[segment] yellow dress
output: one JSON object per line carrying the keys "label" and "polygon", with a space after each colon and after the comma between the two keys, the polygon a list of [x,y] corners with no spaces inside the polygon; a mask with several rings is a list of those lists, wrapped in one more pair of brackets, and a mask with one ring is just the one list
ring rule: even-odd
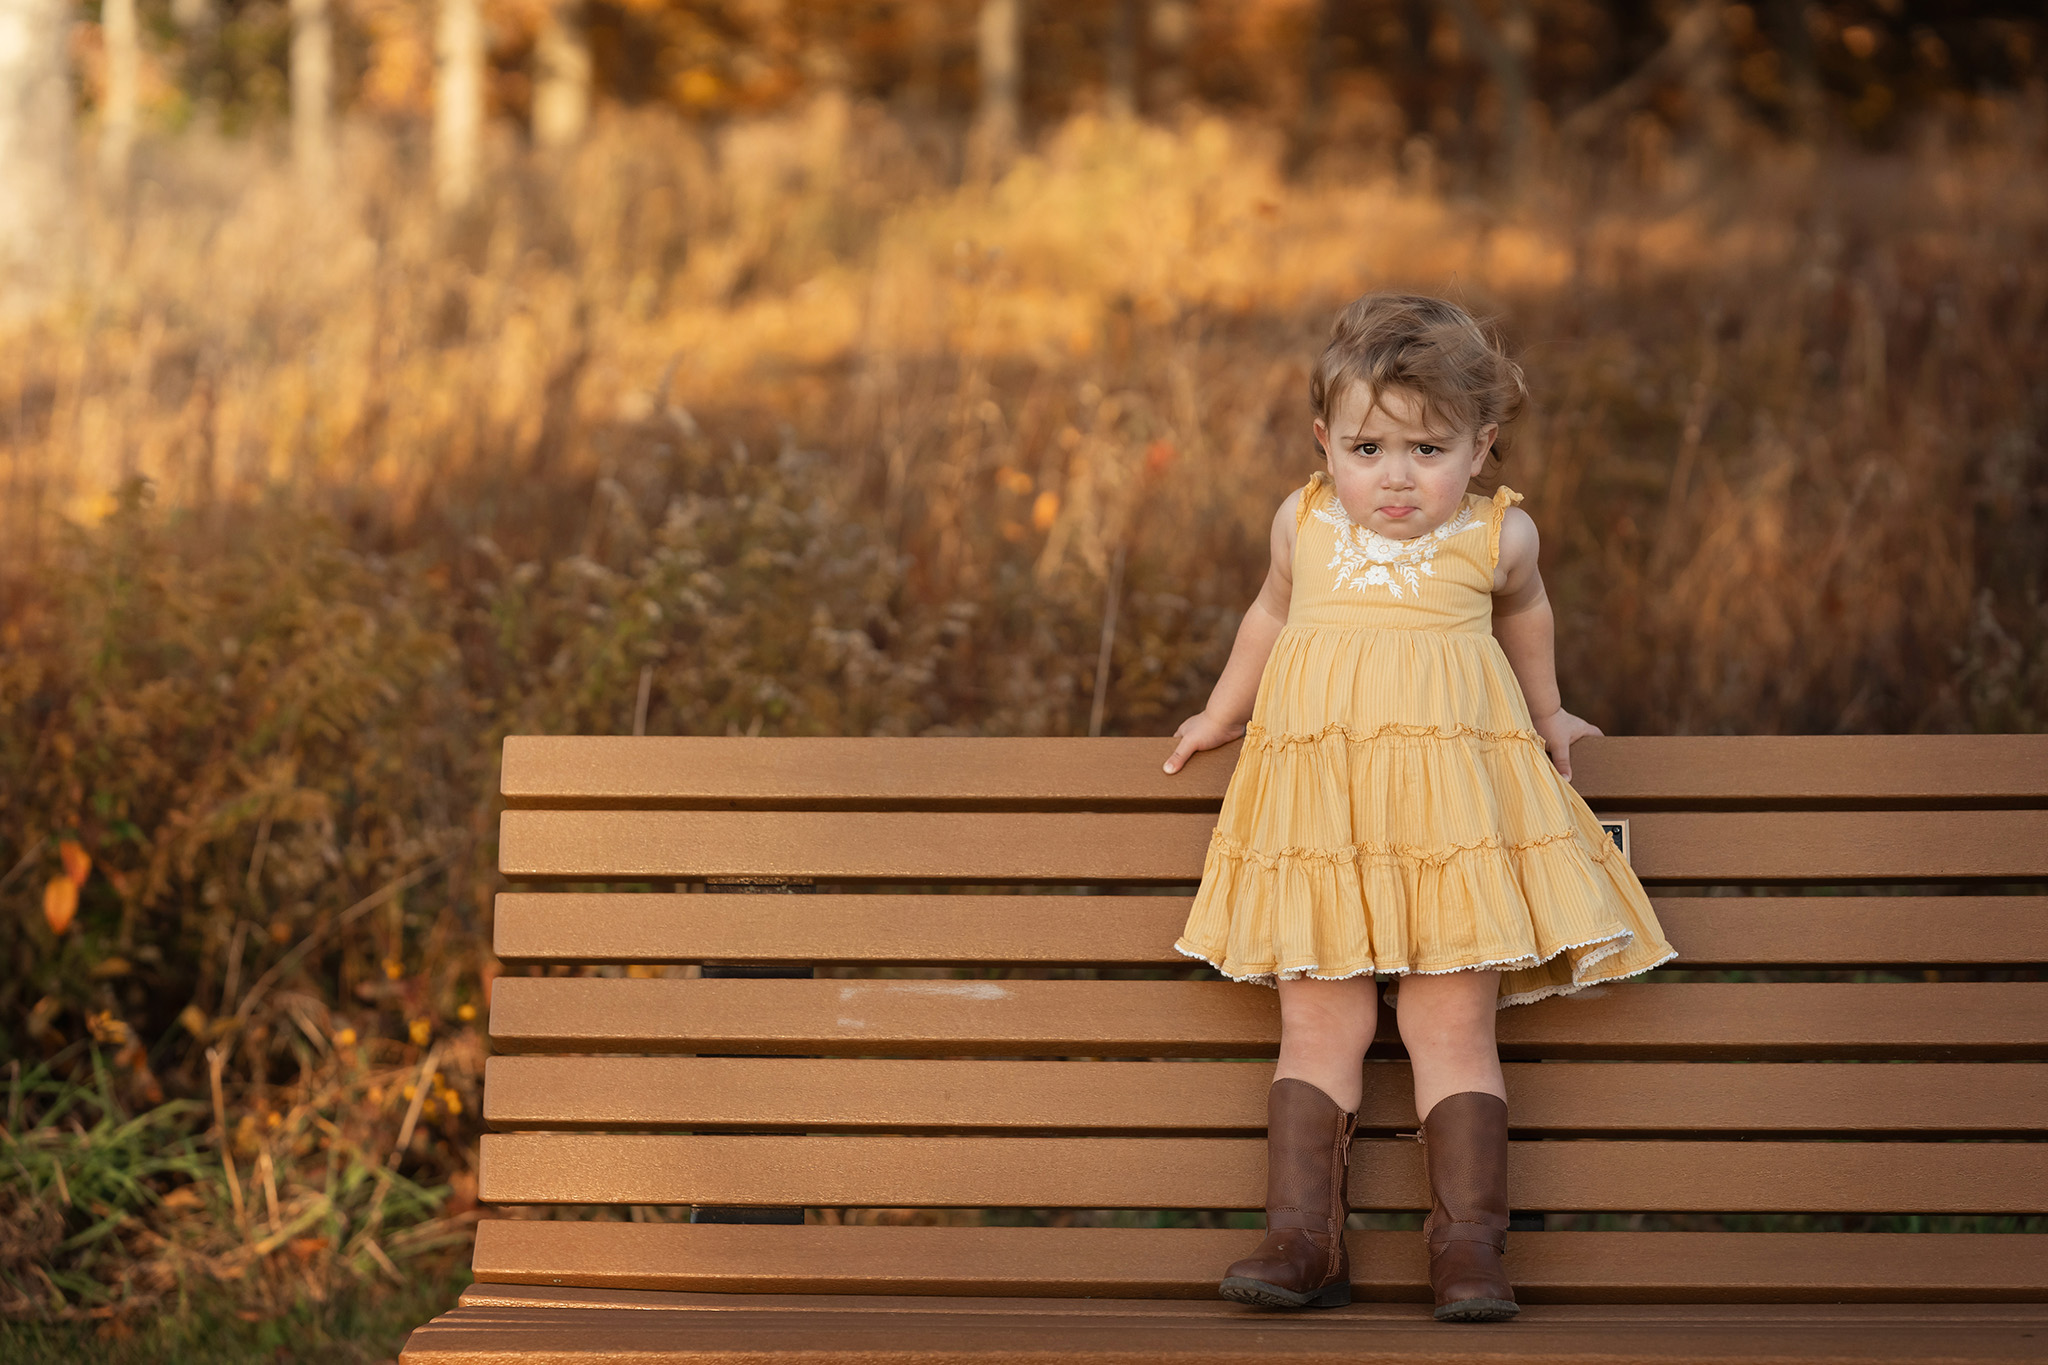
{"label": "yellow dress", "polygon": [[1508,660],[1491,633],[1492,590],[1502,519],[1519,495],[1503,487],[1491,500],[1472,493],[1444,526],[1411,541],[1394,541],[1353,525],[1320,472],[1301,495],[1289,617],[1269,659],[1179,949],[1235,979],[1255,982],[1500,967],[1502,1008],[1641,973],[1674,957],[1639,882],[1583,801],[1550,764]]}

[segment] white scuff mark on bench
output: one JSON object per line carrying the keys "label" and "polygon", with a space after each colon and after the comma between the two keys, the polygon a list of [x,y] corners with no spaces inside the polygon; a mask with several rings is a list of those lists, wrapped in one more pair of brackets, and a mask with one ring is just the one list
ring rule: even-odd
{"label": "white scuff mark on bench", "polygon": [[892,981],[884,983],[841,986],[839,997],[842,1003],[873,990],[902,994],[932,995],[981,1000],[997,1000],[1010,998],[1011,993],[1006,987],[992,982],[927,981]]}
{"label": "white scuff mark on bench", "polygon": [[866,1027],[866,1020],[844,1017],[840,1017],[835,1020],[836,1027],[854,1029],[862,1029]]}

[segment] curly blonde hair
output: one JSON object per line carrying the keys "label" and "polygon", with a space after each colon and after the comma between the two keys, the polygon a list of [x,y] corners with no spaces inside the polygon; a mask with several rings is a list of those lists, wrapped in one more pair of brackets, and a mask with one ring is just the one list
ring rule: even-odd
{"label": "curly blonde hair", "polygon": [[[1310,398],[1314,416],[1328,425],[1340,395],[1353,384],[1363,384],[1376,397],[1389,389],[1402,389],[1416,396],[1429,429],[1447,434],[1470,434],[1490,424],[1503,428],[1521,413],[1528,397],[1522,369],[1507,356],[1499,336],[1454,302],[1429,296],[1373,292],[1354,300],[1338,318],[1311,375]],[[1506,455],[1502,438],[1496,434],[1489,473]]]}

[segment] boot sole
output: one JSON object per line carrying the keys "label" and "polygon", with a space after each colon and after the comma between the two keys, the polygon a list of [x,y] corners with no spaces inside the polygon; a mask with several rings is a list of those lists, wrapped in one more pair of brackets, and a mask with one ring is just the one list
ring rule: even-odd
{"label": "boot sole", "polygon": [[1348,1282],[1334,1283],[1316,1291],[1305,1293],[1288,1290],[1277,1285],[1245,1277],[1232,1276],[1222,1280],[1218,1291],[1223,1298],[1262,1307],[1290,1309],[1339,1307],[1352,1303],[1351,1287]]}
{"label": "boot sole", "polygon": [[1518,1315],[1520,1305],[1508,1300],[1479,1298],[1458,1301],[1434,1308],[1434,1319],[1441,1321],[1476,1323],[1505,1321]]}

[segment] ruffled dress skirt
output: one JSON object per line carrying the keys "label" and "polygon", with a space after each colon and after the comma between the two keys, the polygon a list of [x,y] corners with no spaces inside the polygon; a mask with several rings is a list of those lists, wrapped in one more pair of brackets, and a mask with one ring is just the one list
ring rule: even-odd
{"label": "ruffled dress skirt", "polygon": [[1206,858],[1203,880],[1178,950],[1251,983],[1500,968],[1502,1007],[1641,973],[1673,957],[1639,881],[1585,804],[1550,764],[1506,656],[1489,631],[1289,625],[1277,641]]}

